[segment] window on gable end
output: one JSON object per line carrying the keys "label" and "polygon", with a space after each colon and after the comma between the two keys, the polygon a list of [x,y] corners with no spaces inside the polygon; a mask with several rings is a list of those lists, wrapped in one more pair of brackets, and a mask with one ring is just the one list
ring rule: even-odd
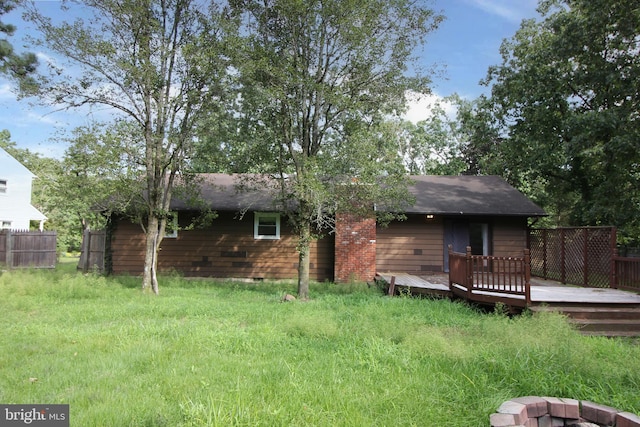
{"label": "window on gable end", "polygon": [[0,195],[2,194],[6,194],[7,192],[7,180],[3,179],[0,179]]}
{"label": "window on gable end", "polygon": [[255,212],[254,223],[254,239],[270,239],[275,240],[280,239],[280,214],[278,213]]}

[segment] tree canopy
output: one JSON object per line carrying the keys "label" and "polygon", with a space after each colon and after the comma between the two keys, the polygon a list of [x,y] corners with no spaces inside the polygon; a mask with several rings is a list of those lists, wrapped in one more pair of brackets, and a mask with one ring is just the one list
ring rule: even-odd
{"label": "tree canopy", "polygon": [[[459,116],[470,103],[455,95],[434,101],[430,107],[426,118],[414,124],[410,121],[404,120],[397,122],[396,137],[400,143],[398,148],[404,167],[408,173],[416,175],[457,175],[468,172],[462,152],[469,142],[469,135],[466,131]],[[448,112],[445,108],[446,104],[450,105],[454,111]]]}
{"label": "tree canopy", "polygon": [[[17,53],[8,38],[14,35],[16,28],[14,25],[5,23],[0,20],[0,33],[6,37],[0,38],[0,72],[6,74],[10,77],[16,79],[20,84],[22,88],[26,90],[34,82],[31,76],[35,71],[38,63],[36,55],[30,52],[24,53]],[[0,17],[8,13],[15,8],[17,4],[17,0],[0,0]]]}
{"label": "tree canopy", "polygon": [[333,214],[338,210],[366,209],[371,215],[373,203],[385,199],[390,205],[407,199],[406,181],[393,136],[384,125],[385,119],[404,110],[406,90],[428,91],[429,78],[414,73],[408,66],[414,63],[414,49],[442,18],[420,4],[411,1],[317,0],[304,1],[290,0],[245,1],[231,1],[233,9],[242,19],[243,40],[234,57],[240,91],[236,116],[240,121],[235,139],[243,144],[234,148],[249,157],[257,170],[279,179],[280,202],[298,235],[300,253],[298,292],[303,299],[308,296],[310,241],[332,227]]}
{"label": "tree canopy", "polygon": [[[158,291],[156,272],[157,254],[170,213],[169,207],[178,178],[188,181],[188,172],[252,172],[265,178],[247,185],[274,185],[279,194],[276,207],[288,218],[299,239],[299,296],[308,297],[310,241],[332,231],[337,211],[379,215],[382,223],[399,214],[410,199],[406,174],[499,174],[546,208],[557,225],[617,225],[626,238],[640,240],[640,7],[632,0],[540,0],[541,20],[525,20],[516,34],[501,45],[502,63],[490,68],[484,83],[491,87],[491,94],[469,102],[454,96],[458,118],[449,118],[443,108],[435,106],[429,119],[414,125],[400,120],[409,92],[429,93],[430,78],[417,66],[416,49],[443,19],[420,2],[369,0],[232,0],[220,6],[213,0],[84,0],[78,19],[55,24],[31,3],[27,16],[43,33],[40,42],[73,65],[52,62],[34,85],[42,102],[64,108],[100,104],[113,114],[114,127],[76,130],[63,163],[70,189],[99,178],[101,167],[134,170],[143,175],[145,197],[140,217],[147,239],[143,287]],[[9,64],[19,59],[1,43],[2,72],[15,71]],[[109,160],[126,150],[127,165]],[[0,16],[15,3],[0,0]],[[79,201],[78,214],[83,216],[90,199]],[[2,25],[0,30],[10,36],[14,28]]]}
{"label": "tree canopy", "polygon": [[[539,9],[544,19],[524,21],[516,34],[501,46],[502,63],[489,70],[486,83],[492,85],[490,98],[483,102],[482,115],[489,120],[474,140],[475,152],[493,152],[489,163],[494,170],[500,170],[513,183],[547,206],[562,224],[585,225],[615,225],[624,229],[627,234],[637,236],[640,229],[640,90],[640,6],[632,0],[542,0]],[[498,129],[497,133],[487,132],[489,128]]]}
{"label": "tree canopy", "polygon": [[[39,75],[38,96],[43,102],[65,108],[74,108],[86,105],[99,105],[109,108],[116,120],[125,120],[135,125],[141,142],[131,154],[140,166],[143,177],[145,201],[142,224],[146,234],[146,252],[142,287],[158,293],[157,270],[157,252],[163,239],[175,182],[191,153],[195,125],[220,98],[224,92],[220,89],[226,73],[223,37],[233,23],[214,2],[190,0],[147,0],[141,1],[85,0],[76,6],[81,10],[72,22],[54,23],[51,18],[43,15],[33,2],[28,8],[26,18],[35,24],[43,35],[38,41],[70,64],[50,64],[48,74]],[[62,1],[62,8],[68,7],[69,2]]]}

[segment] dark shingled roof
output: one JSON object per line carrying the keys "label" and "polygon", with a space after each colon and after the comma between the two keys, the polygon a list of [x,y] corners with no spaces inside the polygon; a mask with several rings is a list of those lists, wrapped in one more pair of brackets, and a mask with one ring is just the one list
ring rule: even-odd
{"label": "dark shingled roof", "polygon": [[[200,196],[203,200],[212,210],[225,211],[272,211],[276,209],[274,200],[275,190],[267,186],[264,178],[258,175],[246,174],[227,174],[209,173],[207,174],[198,174],[196,179],[200,190]],[[180,199],[180,195],[172,199],[171,208],[175,210],[190,210],[189,204]]]}
{"label": "dark shingled roof", "polygon": [[[410,188],[411,193],[417,198],[414,205],[406,209],[405,213],[448,215],[481,215],[520,216],[533,217],[547,215],[544,211],[499,176],[410,176],[414,183]],[[248,190],[246,184],[257,177],[252,175],[200,174],[200,193],[205,202],[214,210],[225,211],[241,211],[245,210],[260,211],[278,210],[274,202],[274,190],[264,182],[260,190]],[[178,210],[188,210],[187,204],[175,197],[172,208]]]}
{"label": "dark shingled roof", "polygon": [[499,176],[411,176],[411,179],[416,183],[409,189],[416,198],[416,203],[404,212],[413,213],[459,215],[486,215],[519,216],[535,217],[547,215],[543,210]]}

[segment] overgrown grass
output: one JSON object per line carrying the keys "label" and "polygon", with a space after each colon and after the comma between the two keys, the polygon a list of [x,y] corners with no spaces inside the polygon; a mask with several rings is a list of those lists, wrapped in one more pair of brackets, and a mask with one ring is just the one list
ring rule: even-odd
{"label": "overgrown grass", "polygon": [[636,413],[640,411],[640,348],[630,341],[580,336],[559,315],[547,314],[514,317],[482,313],[462,304],[439,300],[386,297],[364,285],[315,284],[312,288],[313,301],[281,303],[282,294],[294,292],[294,284],[249,284],[163,277],[160,297],[143,294],[138,288],[139,279],[78,274],[68,265],[57,271],[8,271],[0,276],[0,403],[69,403],[72,426],[362,426],[366,425],[487,426],[489,415],[504,401],[516,396],[541,395],[587,399]]}

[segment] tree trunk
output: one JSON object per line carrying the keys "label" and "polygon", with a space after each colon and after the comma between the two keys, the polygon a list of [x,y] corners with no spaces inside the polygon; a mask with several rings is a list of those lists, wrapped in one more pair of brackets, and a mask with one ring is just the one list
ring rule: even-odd
{"label": "tree trunk", "polygon": [[150,289],[156,296],[159,292],[157,277],[157,255],[160,235],[159,220],[156,216],[150,215],[148,221],[146,231],[145,259],[144,264],[143,278],[142,287],[143,291]]}
{"label": "tree trunk", "polygon": [[304,300],[309,298],[310,255],[311,231],[311,224],[306,223],[301,225],[300,230],[298,249],[299,253],[298,282],[298,298]]}

